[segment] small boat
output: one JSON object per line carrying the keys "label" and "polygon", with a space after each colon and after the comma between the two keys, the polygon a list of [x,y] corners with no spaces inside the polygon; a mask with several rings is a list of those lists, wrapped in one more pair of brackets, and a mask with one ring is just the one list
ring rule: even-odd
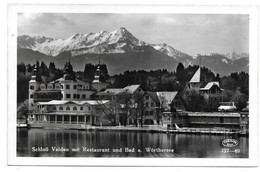
{"label": "small boat", "polygon": [[27,127],[27,124],[23,123],[17,123],[17,127],[19,128],[23,128]]}

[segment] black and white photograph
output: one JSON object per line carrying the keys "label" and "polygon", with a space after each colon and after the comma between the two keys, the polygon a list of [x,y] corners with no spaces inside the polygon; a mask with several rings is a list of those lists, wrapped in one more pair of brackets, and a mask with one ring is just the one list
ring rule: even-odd
{"label": "black and white photograph", "polygon": [[[31,159],[44,164],[38,157],[43,157],[48,159],[57,158],[71,159],[78,158],[93,158],[96,163],[105,158],[110,160],[117,159],[124,160],[125,165],[129,159],[142,160],[149,158],[156,166],[156,159],[167,162],[189,159],[216,161],[216,165],[230,165],[224,162],[246,160],[247,165],[254,154],[256,139],[253,132],[257,132],[256,118],[257,114],[255,96],[258,89],[254,87],[257,65],[258,54],[250,54],[256,52],[253,40],[254,29],[251,22],[254,18],[254,8],[236,9],[223,8],[223,12],[213,8],[212,12],[194,7],[185,8],[157,6],[149,8],[132,6],[87,6],[77,8],[42,5],[35,7],[14,5],[10,12],[13,19],[8,22],[13,24],[8,36],[13,48],[7,58],[15,59],[16,64],[11,64],[13,80],[12,100],[14,105],[11,125],[12,149],[11,157],[23,165],[23,159]],[[225,159],[223,163],[217,161]]]}

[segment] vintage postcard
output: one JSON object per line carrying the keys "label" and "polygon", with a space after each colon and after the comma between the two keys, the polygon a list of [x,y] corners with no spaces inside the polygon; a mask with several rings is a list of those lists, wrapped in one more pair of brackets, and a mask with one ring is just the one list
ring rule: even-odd
{"label": "vintage postcard", "polygon": [[8,165],[64,165],[119,166],[257,166],[257,135],[258,121],[257,103],[259,90],[258,81],[258,8],[254,6],[199,6],[143,5],[33,5],[10,4],[8,8],[8,82],[8,111]]}

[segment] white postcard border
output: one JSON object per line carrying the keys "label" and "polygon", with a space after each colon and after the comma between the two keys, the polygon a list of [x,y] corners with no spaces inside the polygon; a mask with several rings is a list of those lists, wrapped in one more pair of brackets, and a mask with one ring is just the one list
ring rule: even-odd
{"label": "white postcard border", "polygon": [[[67,165],[100,166],[256,166],[258,161],[258,122],[258,101],[259,93],[258,66],[259,62],[258,37],[259,12],[257,6],[189,6],[157,5],[53,5],[11,4],[8,8],[8,165]],[[249,73],[250,79],[249,91],[250,113],[250,121],[249,126],[250,130],[249,141],[249,158],[231,158],[233,159],[225,158],[151,158],[77,158],[35,157],[26,158],[24,157],[16,157],[16,89],[17,91],[16,85],[17,81],[16,77],[17,59],[17,50],[16,46],[17,36],[17,12],[35,12],[52,13],[56,12],[61,13],[116,13],[157,13],[206,14],[249,14],[250,18],[250,39],[249,43],[250,65],[250,69]]]}

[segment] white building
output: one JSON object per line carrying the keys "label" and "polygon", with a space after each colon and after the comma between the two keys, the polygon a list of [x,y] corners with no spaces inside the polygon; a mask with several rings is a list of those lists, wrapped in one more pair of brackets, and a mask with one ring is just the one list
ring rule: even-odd
{"label": "white building", "polygon": [[54,81],[47,83],[40,82],[36,79],[37,73],[37,69],[34,70],[34,74],[29,82],[29,111],[28,124],[32,127],[54,127],[77,128],[84,128],[87,126],[96,125],[98,116],[102,115],[103,112],[97,111],[97,107],[107,103],[110,101],[97,101],[91,100],[91,96],[98,91],[94,88],[93,88],[91,84],[80,80],[75,77],[72,72],[73,72],[70,62],[65,65],[65,72],[64,76]]}

